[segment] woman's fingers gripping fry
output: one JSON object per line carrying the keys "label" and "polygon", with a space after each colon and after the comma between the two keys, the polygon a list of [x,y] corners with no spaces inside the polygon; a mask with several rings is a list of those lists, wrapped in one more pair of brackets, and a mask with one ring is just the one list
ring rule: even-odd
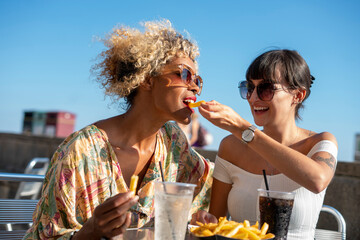
{"label": "woman's fingers gripping fry", "polygon": [[129,212],[127,212],[126,215],[122,215],[121,219],[118,219],[114,220],[112,225],[115,226],[112,231],[112,235],[115,236],[119,235],[125,232],[128,227],[130,226],[131,220],[131,213]]}
{"label": "woman's fingers gripping fry", "polygon": [[121,193],[114,196],[108,199],[102,204],[97,207],[94,212],[94,216],[96,220],[96,224],[98,228],[102,229],[103,232],[110,232],[119,225],[123,225],[127,218],[126,217],[127,213],[131,206],[133,206],[138,200],[138,196],[134,196],[130,191],[126,193]]}
{"label": "woman's fingers gripping fry", "polygon": [[225,130],[232,132],[236,130],[239,126],[242,126],[246,124],[246,121],[239,116],[233,109],[228,106],[219,103],[213,100],[204,104],[199,107],[199,111],[202,116],[215,125]]}
{"label": "woman's fingers gripping fry", "polygon": [[217,218],[213,215],[203,210],[200,210],[198,211],[192,215],[192,218],[190,223],[193,224],[200,225],[197,223],[203,223],[201,224],[208,223],[216,223],[218,222]]}
{"label": "woman's fingers gripping fry", "polygon": [[135,199],[139,199],[130,192],[123,192],[125,193],[120,193],[107,199],[103,204],[99,205],[96,209],[100,209],[96,211],[102,211],[100,212],[105,213],[111,211],[115,208],[120,207],[127,203],[128,205],[132,203],[129,202]]}

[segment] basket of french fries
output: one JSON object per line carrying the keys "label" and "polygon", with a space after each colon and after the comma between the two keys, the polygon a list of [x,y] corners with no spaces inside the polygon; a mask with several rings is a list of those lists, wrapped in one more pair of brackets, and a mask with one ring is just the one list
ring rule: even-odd
{"label": "basket of french fries", "polygon": [[247,220],[242,221],[244,222],[229,221],[224,217],[220,217],[218,223],[208,223],[204,224],[197,222],[199,226],[195,226],[190,229],[191,234],[201,240],[219,240],[217,239],[225,240],[240,239],[245,240],[249,240],[274,239],[275,235],[271,233],[267,233],[269,226],[266,222],[263,224],[259,230],[259,224],[257,221],[254,225],[250,225],[250,222]]}

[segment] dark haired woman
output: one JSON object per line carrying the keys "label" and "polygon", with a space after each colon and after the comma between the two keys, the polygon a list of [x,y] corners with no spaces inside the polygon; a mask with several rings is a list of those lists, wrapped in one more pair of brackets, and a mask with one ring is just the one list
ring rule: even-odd
{"label": "dark haired woman", "polygon": [[335,138],[332,134],[327,132],[317,133],[297,126],[296,121],[299,117],[299,110],[310,93],[310,88],[314,78],[310,75],[310,71],[305,61],[296,51],[284,50],[273,50],[264,53],[255,59],[249,67],[246,74],[246,81],[239,83],[240,93],[243,98],[248,100],[255,124],[264,128],[259,130],[228,107],[213,101],[201,105],[199,112],[212,123],[232,133],[222,140],[215,163],[214,178],[210,209],[210,214],[203,212],[197,214],[196,220],[204,222],[229,214],[233,220],[241,221],[245,220],[256,221],[258,213],[257,188],[265,188],[262,170],[266,171],[270,190],[296,192],[293,210],[291,217],[288,235],[288,239],[314,239],[314,232],[325,194],[326,189],[334,175],[337,159],[337,143]]}

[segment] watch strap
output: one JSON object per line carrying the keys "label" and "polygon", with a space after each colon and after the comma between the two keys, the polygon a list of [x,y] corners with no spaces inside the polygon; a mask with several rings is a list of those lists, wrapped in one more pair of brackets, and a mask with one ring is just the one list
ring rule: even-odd
{"label": "watch strap", "polygon": [[255,133],[255,131],[257,128],[253,125],[251,125],[248,129]]}

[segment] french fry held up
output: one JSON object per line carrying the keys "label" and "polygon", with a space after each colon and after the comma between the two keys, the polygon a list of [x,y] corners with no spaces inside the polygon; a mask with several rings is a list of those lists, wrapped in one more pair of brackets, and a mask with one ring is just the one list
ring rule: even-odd
{"label": "french fry held up", "polygon": [[220,217],[217,224],[213,223],[201,224],[199,222],[200,227],[194,227],[190,230],[192,234],[198,237],[203,237],[210,236],[219,235],[235,239],[252,240],[271,239],[275,237],[275,235],[271,233],[267,233],[268,227],[269,227],[267,223],[264,223],[260,230],[258,221],[257,223],[251,226],[248,220],[246,220],[240,223],[233,221],[229,221],[224,217]]}
{"label": "french fry held up", "polygon": [[136,190],[138,182],[138,176],[136,175],[132,175],[130,185],[130,191],[134,193],[132,194],[136,194]]}
{"label": "french fry held up", "polygon": [[188,106],[191,108],[198,107],[203,103],[205,103],[204,99],[203,101],[202,99],[201,101],[193,103],[189,103]]}

